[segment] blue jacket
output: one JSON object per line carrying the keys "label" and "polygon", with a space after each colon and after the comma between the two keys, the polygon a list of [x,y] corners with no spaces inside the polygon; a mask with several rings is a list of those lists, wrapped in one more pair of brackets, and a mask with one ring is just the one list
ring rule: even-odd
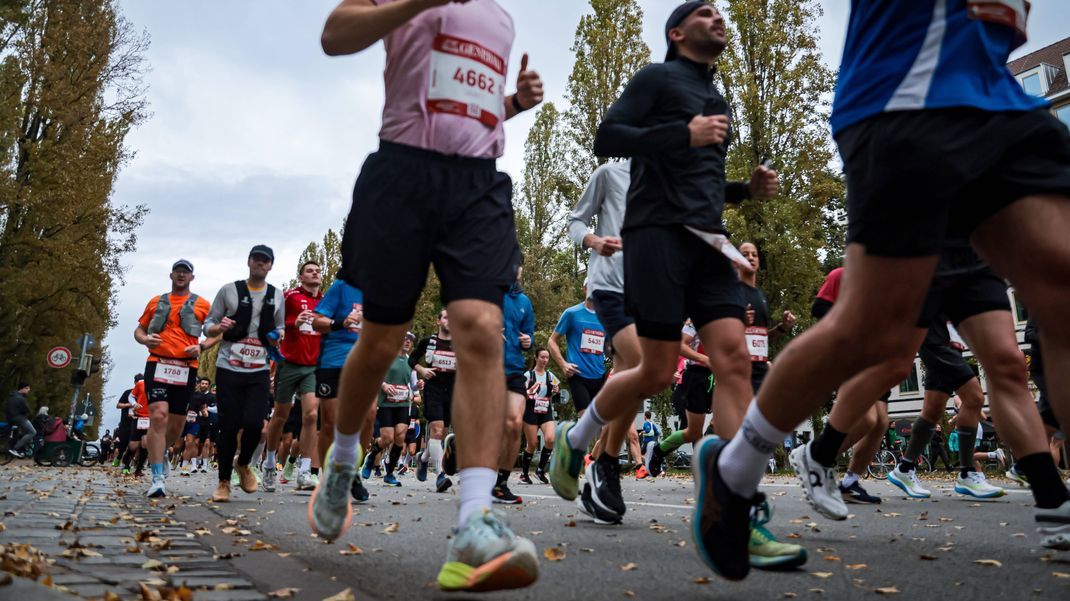
{"label": "blue jacket", "polygon": [[523,374],[526,369],[526,362],[525,353],[531,349],[522,349],[519,340],[520,333],[526,334],[531,337],[534,345],[535,320],[533,306],[529,298],[523,292],[519,284],[514,284],[504,297],[503,310],[504,334],[504,365],[506,375],[512,375]]}

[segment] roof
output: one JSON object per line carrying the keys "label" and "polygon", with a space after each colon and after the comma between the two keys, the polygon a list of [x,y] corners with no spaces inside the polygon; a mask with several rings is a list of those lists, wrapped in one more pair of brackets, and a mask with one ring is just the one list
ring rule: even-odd
{"label": "roof", "polygon": [[1044,63],[1057,67],[1058,71],[1050,84],[1047,95],[1051,96],[1070,88],[1067,73],[1067,65],[1063,57],[1070,53],[1070,36],[1008,63],[1008,67],[1012,74],[1016,75],[1034,68]]}

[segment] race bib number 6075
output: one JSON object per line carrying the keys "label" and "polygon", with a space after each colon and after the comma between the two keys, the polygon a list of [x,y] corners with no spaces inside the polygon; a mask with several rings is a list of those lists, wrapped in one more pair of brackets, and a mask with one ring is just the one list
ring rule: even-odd
{"label": "race bib number 6075", "polygon": [[504,93],[506,66],[505,59],[475,42],[439,33],[433,42],[427,104],[430,112],[451,114],[476,119],[488,127],[495,128],[501,120],[504,109]]}

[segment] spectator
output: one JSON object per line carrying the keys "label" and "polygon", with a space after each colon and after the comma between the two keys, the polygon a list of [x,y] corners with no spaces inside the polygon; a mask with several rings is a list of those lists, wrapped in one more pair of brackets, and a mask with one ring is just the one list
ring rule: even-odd
{"label": "spectator", "polygon": [[65,442],[67,439],[67,432],[63,420],[57,416],[50,419],[44,430],[45,442]]}
{"label": "spectator", "polygon": [[100,440],[101,458],[102,463],[110,462],[113,441],[110,430],[106,430]]}
{"label": "spectator", "polygon": [[645,453],[648,444],[656,441],[660,438],[661,434],[660,430],[656,424],[652,421],[652,415],[650,411],[644,411],[644,418],[642,440],[642,451]]}
{"label": "spectator", "polygon": [[30,412],[27,397],[31,389],[27,382],[19,382],[17,390],[11,394],[6,405],[6,418],[8,423],[18,427],[23,434],[9,452],[13,455],[20,458],[25,456],[22,451],[33,439],[37,432],[28,418]]}

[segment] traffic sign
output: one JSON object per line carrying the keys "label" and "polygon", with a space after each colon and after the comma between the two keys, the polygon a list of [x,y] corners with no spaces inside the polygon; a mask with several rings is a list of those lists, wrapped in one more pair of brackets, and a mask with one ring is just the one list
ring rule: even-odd
{"label": "traffic sign", "polygon": [[59,369],[66,367],[71,363],[72,355],[71,351],[65,347],[58,346],[53,348],[48,352],[47,359],[48,364],[50,367]]}

